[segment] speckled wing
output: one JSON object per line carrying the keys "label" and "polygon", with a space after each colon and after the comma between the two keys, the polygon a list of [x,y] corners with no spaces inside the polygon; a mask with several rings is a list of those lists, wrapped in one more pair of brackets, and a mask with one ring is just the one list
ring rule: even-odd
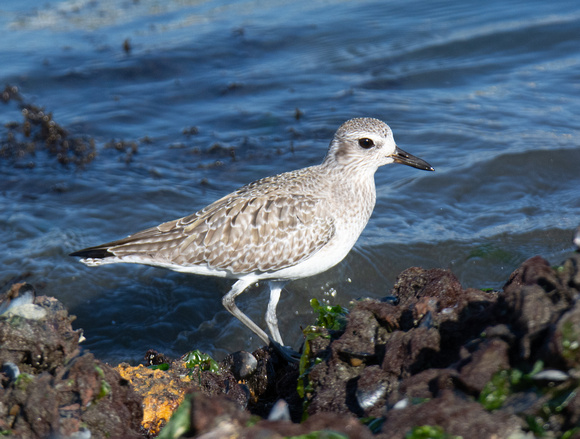
{"label": "speckled wing", "polygon": [[311,195],[298,195],[297,191],[286,191],[282,194],[274,190],[260,190],[264,186],[251,184],[217,201],[195,214],[159,225],[106,245],[108,253],[120,258],[138,255],[148,260],[141,263],[168,265],[178,265],[182,268],[205,265],[213,269],[227,270],[233,273],[271,272],[295,265],[317,252],[333,237],[335,231],[333,218],[329,216],[322,198],[316,198]]}

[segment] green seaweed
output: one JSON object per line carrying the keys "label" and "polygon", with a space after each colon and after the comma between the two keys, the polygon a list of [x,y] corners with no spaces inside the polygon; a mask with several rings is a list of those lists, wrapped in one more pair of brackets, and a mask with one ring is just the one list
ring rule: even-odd
{"label": "green seaweed", "polygon": [[490,380],[484,387],[479,396],[479,403],[483,405],[486,410],[491,411],[496,410],[502,407],[508,396],[517,391],[522,390],[537,390],[532,380],[533,376],[542,370],[544,365],[542,360],[536,362],[529,373],[525,373],[519,369],[513,369],[503,370],[495,373]]}
{"label": "green seaweed", "polygon": [[451,435],[445,432],[442,427],[436,425],[434,426],[428,425],[419,426],[413,427],[413,429],[405,434],[405,439],[462,439],[462,436],[457,436]]}
{"label": "green seaweed", "polygon": [[95,401],[100,399],[110,394],[112,390],[111,385],[106,381],[101,379],[101,383],[99,391],[95,398]]}
{"label": "green seaweed", "polygon": [[302,420],[305,420],[307,416],[308,399],[313,390],[312,386],[308,378],[309,374],[314,367],[324,360],[319,357],[311,358],[311,342],[318,337],[330,337],[327,331],[343,331],[346,325],[346,315],[349,313],[347,309],[339,305],[332,306],[328,305],[321,305],[317,299],[314,298],[310,300],[310,304],[314,311],[318,314],[315,325],[311,325],[303,330],[305,337],[302,353],[299,364],[299,376],[297,384],[297,391],[300,397],[304,399],[303,413]]}
{"label": "green seaweed", "polygon": [[346,316],[348,313],[347,309],[339,305],[332,306],[330,305],[321,305],[317,299],[315,298],[310,300],[310,304],[314,311],[318,314],[315,326],[323,327],[331,331],[340,331],[344,329],[346,325]]}
{"label": "green seaweed", "polygon": [[484,387],[479,396],[479,402],[483,405],[486,410],[491,411],[501,408],[511,391],[511,387],[508,370],[503,370],[494,374],[489,382]]}
{"label": "green seaweed", "polygon": [[565,359],[569,360],[573,360],[578,358],[579,354],[580,344],[580,334],[575,330],[573,322],[567,319],[562,326],[562,332],[561,330],[562,338],[561,344],[562,350],[562,355]]}
{"label": "green seaweed", "polygon": [[303,330],[305,337],[302,353],[299,364],[299,376],[297,386],[297,391],[300,397],[304,398],[313,391],[313,389],[308,379],[308,376],[313,367],[323,361],[321,357],[311,358],[311,341],[318,337],[323,335],[318,327],[314,326],[309,326]]}
{"label": "green seaweed", "polygon": [[34,376],[27,373],[22,373],[20,374],[19,374],[14,383],[15,388],[25,391],[32,382],[34,382]]}
{"label": "green seaweed", "polygon": [[183,358],[186,367],[192,369],[198,368],[201,371],[207,371],[217,373],[219,372],[219,366],[217,362],[207,354],[203,353],[197,349],[186,354]]}
{"label": "green seaweed", "polygon": [[563,433],[560,439],[569,439],[573,436],[578,433],[580,433],[580,427],[575,427]]}
{"label": "green seaweed", "polygon": [[165,371],[169,369],[170,367],[168,363],[163,363],[156,365],[152,365],[148,366],[149,369],[154,370],[160,370]]}

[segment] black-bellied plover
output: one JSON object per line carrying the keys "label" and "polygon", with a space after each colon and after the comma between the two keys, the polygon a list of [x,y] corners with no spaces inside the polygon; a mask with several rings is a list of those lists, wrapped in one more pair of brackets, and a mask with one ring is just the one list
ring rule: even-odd
{"label": "black-bellied plover", "polygon": [[134,234],[119,240],[75,252],[70,255],[82,257],[81,262],[91,266],[113,263],[135,263],[163,267],[181,272],[238,279],[223,299],[223,306],[264,341],[269,344],[269,336],[236,306],[235,298],[253,284],[262,280],[268,281],[270,296],[265,319],[273,340],[283,346],[276,314],[276,307],[284,284],[289,281],[318,274],[334,266],[346,256],[367,224],[375,205],[376,197],[374,174],[379,167],[391,163],[398,163],[429,171],[434,170],[428,163],[398,148],[388,124],[374,118],[356,118],[343,123],[336,132],[322,164],[265,178],[249,184],[222,198],[193,214]]}

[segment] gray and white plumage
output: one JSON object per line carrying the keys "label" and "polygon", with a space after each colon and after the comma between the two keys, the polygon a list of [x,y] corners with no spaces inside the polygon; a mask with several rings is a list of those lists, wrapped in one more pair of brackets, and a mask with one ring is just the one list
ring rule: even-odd
{"label": "gray and white plumage", "polygon": [[238,279],[223,300],[223,306],[268,344],[270,338],[263,330],[237,308],[233,299],[258,280],[267,280],[271,291],[266,320],[273,340],[283,345],[277,324],[276,307],[283,285],[288,281],[320,273],[339,263],[351,249],[369,220],[376,201],[374,174],[379,167],[391,163],[399,163],[425,170],[434,170],[428,163],[403,151],[396,146],[391,129],[382,121],[370,118],[356,118],[346,122],[337,130],[322,164],[265,178],[249,184],[218,200],[194,214],[147,229],[116,241],[78,251],[70,255],[82,257],[81,262],[91,266],[113,263],[138,263],[168,268],[176,271]]}

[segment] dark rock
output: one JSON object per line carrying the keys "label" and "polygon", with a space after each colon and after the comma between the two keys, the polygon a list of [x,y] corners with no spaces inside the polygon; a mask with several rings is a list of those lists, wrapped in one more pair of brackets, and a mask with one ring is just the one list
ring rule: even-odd
{"label": "dark rock", "polygon": [[552,285],[557,284],[557,282],[549,264],[545,259],[539,256],[535,256],[527,260],[511,274],[507,282],[503,288],[504,292],[510,292],[519,289],[524,286],[539,285],[540,283],[545,285],[552,284]]}
{"label": "dark rock", "polygon": [[443,391],[440,397],[417,405],[410,405],[403,409],[397,410],[390,410],[387,414],[385,422],[382,427],[382,433],[377,437],[393,439],[403,439],[406,433],[416,426],[424,425],[439,426],[448,434],[473,439],[488,439],[494,437],[505,438],[520,430],[520,422],[516,416],[499,412],[493,414],[484,410],[481,405],[459,395],[452,391]]}
{"label": "dark rock", "polygon": [[460,374],[454,369],[440,369],[430,368],[408,377],[402,380],[398,392],[393,394],[389,401],[389,405],[393,406],[399,401],[404,398],[417,399],[429,399],[438,397],[443,390],[455,388],[455,384]]}
{"label": "dark rock", "polygon": [[575,392],[574,394],[568,403],[565,408],[566,414],[568,416],[570,424],[576,426],[580,425],[580,392]]}
{"label": "dark rock", "polygon": [[363,305],[361,306],[355,306],[351,312],[343,335],[332,345],[333,354],[346,359],[352,356],[360,358],[374,358],[375,363],[378,360],[376,349],[377,343],[380,339],[384,339],[387,333],[379,334],[379,330],[380,326],[373,312]]}
{"label": "dark rock", "polygon": [[359,420],[352,416],[346,416],[328,412],[324,413],[319,413],[309,417],[303,424],[302,432],[298,432],[298,434],[304,434],[309,432],[322,431],[331,431],[343,434],[350,438],[371,439],[374,437],[368,429],[368,428],[361,424]]}
{"label": "dark rock", "polygon": [[91,432],[93,437],[140,437],[141,421],[143,416],[142,401],[125,380],[121,378],[118,372],[106,364],[94,359],[91,353],[76,358],[61,377],[70,386],[72,382],[73,391],[64,403],[69,406],[80,400],[81,404],[81,420]]}
{"label": "dark rock", "polygon": [[384,410],[387,392],[391,390],[388,375],[377,365],[373,365],[365,368],[356,382],[356,388],[355,392],[356,400],[360,409],[360,416],[372,416],[379,417],[384,414]]}
{"label": "dark rock", "polygon": [[[43,296],[35,299],[36,304],[47,312],[47,318],[36,320],[27,319],[17,315],[0,317],[0,363],[11,362],[19,366],[21,372],[33,374],[45,371],[54,373],[55,369],[75,356],[79,354],[78,343],[81,333],[72,329],[71,324],[74,318],[69,316],[62,304],[55,299]],[[13,287],[24,288],[26,284],[18,284]]]}
{"label": "dark rock", "polygon": [[[73,330],[71,324],[74,319],[55,298],[37,297],[32,304],[42,310],[42,318],[29,319],[17,314],[0,316],[0,360],[4,365],[12,363],[21,372],[14,380],[3,381],[3,387],[0,391],[0,425],[3,431],[25,438],[67,437],[76,433],[87,434],[88,429],[92,438],[118,437],[131,438],[141,437],[142,401],[114,369],[94,359],[93,354],[81,352],[78,346],[80,331]],[[21,283],[12,288],[22,288]]]}
{"label": "dark rock", "polygon": [[450,270],[436,269],[425,270],[417,267],[411,267],[401,273],[398,277],[391,294],[399,298],[401,306],[406,306],[412,304],[417,298],[428,297],[436,299],[439,305],[440,309],[455,305],[459,300],[463,289],[455,275]]}
{"label": "dark rock", "polygon": [[274,350],[264,347],[253,352],[252,355],[257,359],[257,364],[255,372],[249,377],[245,381],[253,396],[248,403],[248,408],[251,413],[266,418],[271,411],[275,403],[280,399],[284,399],[289,405],[292,420],[298,422],[302,416],[302,399],[298,396],[296,388],[298,379],[298,365],[294,363],[288,363],[276,355]]}
{"label": "dark rock", "polygon": [[7,362],[1,365],[0,371],[0,375],[1,373],[3,375],[2,380],[2,386],[5,387],[11,382],[13,382],[17,379],[20,374],[20,370],[17,365],[11,362]]}
{"label": "dark rock", "polygon": [[[456,277],[449,270],[412,268],[401,273],[391,293],[398,301],[360,300],[352,308],[343,331],[316,330],[309,335],[321,334],[309,341],[304,386],[304,399],[297,396],[298,365],[286,362],[267,346],[252,353],[233,353],[220,364],[220,373],[196,371],[195,380],[184,380],[182,385],[197,392],[189,397],[190,412],[184,411],[191,423],[190,436],[202,434],[212,437],[282,438],[326,430],[352,437],[403,438],[416,426],[436,426],[448,434],[472,438],[506,437],[529,432],[528,422],[539,419],[546,434],[558,437],[580,424],[580,396],[577,371],[580,367],[580,275],[578,270],[580,254],[576,254],[554,269],[540,256],[527,260],[511,275],[502,292],[462,288]],[[77,350],[79,333],[71,329],[68,313],[44,297],[35,301],[48,311],[45,319],[30,320],[17,315],[0,317],[0,343],[10,348],[0,350],[1,365],[13,363],[22,373],[15,380],[3,373],[0,391],[0,428],[29,437],[90,431],[92,437],[135,437],[139,425],[141,402],[118,375],[90,356]],[[169,363],[169,370],[153,370],[139,366],[164,389],[166,381],[192,372],[156,352],[147,352],[149,364]],[[282,419],[266,420],[276,403],[285,400]],[[39,329],[47,326],[61,335],[47,334],[38,346],[29,345],[32,339],[45,336]],[[358,419],[362,416],[373,420],[374,436]],[[11,333],[5,321],[18,330]],[[38,419],[34,426],[26,419]],[[308,420],[298,423],[306,415]]]}
{"label": "dark rock", "polygon": [[[519,354],[523,359],[528,359],[533,351],[539,349],[544,341],[546,334],[553,330],[553,325],[564,311],[568,309],[578,292],[570,288],[569,279],[567,285],[563,285],[560,278],[557,274],[543,258],[536,256],[525,261],[510,277],[504,288],[505,293],[502,299],[502,303],[508,318],[520,339]],[[563,271],[567,276],[574,275],[572,268]],[[571,267],[573,263],[567,262],[566,266]]]}
{"label": "dark rock", "polygon": [[[425,425],[441,426],[447,433],[469,437],[504,437],[526,425],[524,419],[546,418],[549,431],[562,431],[573,426],[569,419],[577,419],[576,382],[557,367],[576,368],[580,343],[580,318],[575,310],[577,262],[574,257],[555,270],[542,258],[531,258],[515,271],[503,292],[463,289],[453,274],[445,270],[425,270],[414,267],[402,272],[393,289],[393,295],[399,297],[399,303],[365,299],[358,302],[350,313],[345,331],[326,340],[324,348],[317,352],[324,361],[312,367],[309,377],[312,392],[308,394],[308,413],[312,415],[329,411],[359,416],[386,417],[382,437],[404,437],[414,426]],[[488,412],[477,401],[484,392],[494,391],[492,379],[504,388],[489,398],[506,398],[494,412]],[[542,364],[539,359],[553,368],[536,375],[525,375]],[[503,378],[495,378],[500,371],[506,371]],[[416,405],[427,397],[429,402]]]}
{"label": "dark rock", "polygon": [[233,402],[223,397],[209,397],[199,393],[195,393],[190,396],[191,400],[190,414],[191,418],[191,427],[187,437],[203,435],[214,438],[228,437],[261,438],[279,438],[302,435],[316,431],[331,431],[337,433],[341,433],[354,438],[369,439],[373,437],[370,431],[353,416],[330,413],[320,413],[310,417],[304,422],[299,424],[283,420],[272,421],[268,420],[262,420],[252,425],[249,414],[241,409]]}
{"label": "dark rock", "polygon": [[171,360],[167,356],[152,349],[149,349],[146,353],[144,357],[145,362],[146,361],[147,366],[156,365],[167,364],[171,362]]}
{"label": "dark rock", "polygon": [[495,373],[510,368],[509,357],[508,353],[509,349],[509,345],[504,341],[497,339],[490,339],[481,343],[476,351],[471,355],[469,359],[460,369],[460,373],[459,377],[465,388],[475,396],[479,394]]}
{"label": "dark rock", "polygon": [[[370,299],[366,299],[358,302],[355,308],[361,308],[370,311],[381,325],[383,327],[388,331],[391,331],[395,329],[399,329],[399,322],[401,318],[403,307],[393,304],[391,301],[387,302]],[[352,319],[352,311],[349,319]]]}
{"label": "dark rock", "polygon": [[243,351],[239,351],[231,354],[232,358],[232,365],[231,370],[235,377],[239,380],[248,378],[255,373],[257,369],[258,363],[255,357],[250,353]]}
{"label": "dark rock", "polygon": [[520,354],[522,358],[527,359],[530,357],[533,342],[540,339],[551,324],[555,311],[556,311],[550,299],[540,285],[526,285],[519,288],[513,288],[506,292],[504,298],[507,309],[510,311],[512,324],[521,336],[520,345]]}
{"label": "dark rock", "polygon": [[250,418],[250,414],[240,409],[239,405],[224,396],[217,396],[209,397],[200,393],[193,393],[191,396],[191,427],[189,433],[192,435],[199,435],[218,428],[226,430],[239,428],[245,425]]}
{"label": "dark rock", "polygon": [[568,312],[564,313],[555,326],[548,342],[548,353],[547,358],[549,358],[548,364],[562,367],[567,369],[580,367],[580,302],[576,302],[574,306]]}
{"label": "dark rock", "polygon": [[573,290],[572,293],[572,298],[580,289],[580,250],[568,258],[563,264],[558,274],[562,285],[569,288]]}
{"label": "dark rock", "polygon": [[414,301],[429,281],[425,274],[427,270],[417,267],[410,267],[399,274],[393,287],[391,295],[397,297],[399,300],[399,305],[405,306]]}
{"label": "dark rock", "polygon": [[387,373],[403,378],[423,369],[429,366],[429,359],[435,355],[439,350],[440,336],[438,331],[434,328],[416,328],[407,332],[397,331],[391,334],[385,345],[385,355],[382,361],[382,369]]}

